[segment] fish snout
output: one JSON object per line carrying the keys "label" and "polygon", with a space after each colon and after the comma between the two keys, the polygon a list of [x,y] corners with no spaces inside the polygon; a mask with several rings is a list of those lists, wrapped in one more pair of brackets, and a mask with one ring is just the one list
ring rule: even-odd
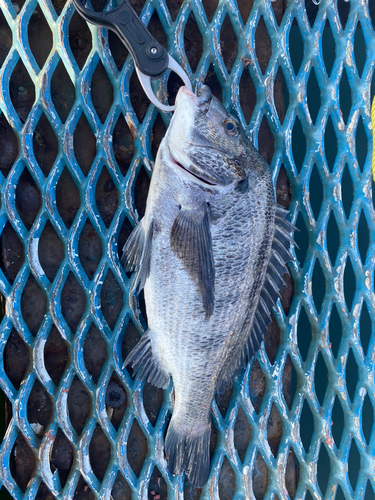
{"label": "fish snout", "polygon": [[198,95],[194,94],[188,87],[184,86],[180,87],[176,101],[187,101],[191,102],[201,110],[205,113],[207,112],[212,99],[212,94],[210,88],[205,84],[200,90]]}

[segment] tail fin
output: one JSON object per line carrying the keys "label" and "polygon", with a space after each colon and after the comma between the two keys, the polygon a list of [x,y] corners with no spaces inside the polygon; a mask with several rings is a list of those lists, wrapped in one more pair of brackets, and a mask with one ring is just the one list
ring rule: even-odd
{"label": "tail fin", "polygon": [[208,426],[204,433],[198,436],[186,435],[181,434],[174,428],[173,421],[171,421],[166,437],[165,450],[169,469],[171,473],[177,475],[185,471],[190,482],[196,487],[202,487],[207,483],[210,471],[210,458],[209,454],[210,436],[211,430]]}

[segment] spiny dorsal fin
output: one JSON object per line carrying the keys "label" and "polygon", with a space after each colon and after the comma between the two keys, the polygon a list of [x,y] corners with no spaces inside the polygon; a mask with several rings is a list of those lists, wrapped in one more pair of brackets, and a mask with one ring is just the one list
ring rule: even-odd
{"label": "spiny dorsal fin", "polygon": [[[250,333],[249,338],[256,338],[262,340],[265,332],[272,321],[271,316],[271,311],[275,306],[280,295],[279,291],[285,283],[283,279],[283,274],[289,274],[289,271],[285,263],[293,258],[290,249],[291,244],[295,244],[294,240],[290,233],[298,229],[293,224],[286,220],[286,217],[289,212],[280,206],[277,206],[275,216],[275,229],[270,259],[268,265],[262,290],[260,294],[258,305]],[[256,353],[254,349],[250,356]]]}
{"label": "spiny dorsal fin", "polygon": [[187,272],[197,287],[202,297],[204,309],[206,314],[206,321],[212,315],[214,308],[214,297],[215,275],[214,261],[212,247],[212,242],[207,209],[207,205],[203,205],[197,209],[187,209],[181,208],[172,226],[170,237],[171,248],[182,262]]}
{"label": "spiny dorsal fin", "polygon": [[150,269],[151,252],[153,232],[154,223],[152,219],[146,233],[143,224],[144,219],[142,219],[140,223],[136,226],[123,247],[123,255],[121,261],[126,272],[137,271],[133,288],[139,291],[143,289],[145,283],[149,275]]}
{"label": "spiny dorsal fin", "polygon": [[296,230],[295,226],[285,219],[288,211],[277,205],[275,217],[275,228],[270,259],[268,264],[262,289],[260,293],[258,304],[251,324],[249,316],[245,321],[242,328],[243,335],[247,338],[242,351],[231,366],[226,367],[222,374],[217,390],[222,394],[230,385],[234,375],[238,374],[244,367],[251,358],[258,350],[268,327],[272,320],[271,315],[272,310],[275,306],[280,295],[279,291],[285,283],[283,279],[283,274],[289,274],[286,262],[292,258],[290,251],[290,246],[295,243],[290,233]]}

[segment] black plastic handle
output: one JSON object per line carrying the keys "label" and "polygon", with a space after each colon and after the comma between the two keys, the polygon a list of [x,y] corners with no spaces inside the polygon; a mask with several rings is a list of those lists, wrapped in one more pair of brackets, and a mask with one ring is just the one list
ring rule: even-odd
{"label": "black plastic handle", "polygon": [[143,73],[153,78],[160,78],[167,69],[169,57],[165,49],[153,37],[137,15],[128,0],[124,0],[120,6],[112,10],[104,12],[96,12],[88,9],[84,6],[85,0],[73,0],[75,7],[84,19],[93,24],[110,29],[116,33],[127,48],[131,54],[138,69]]}

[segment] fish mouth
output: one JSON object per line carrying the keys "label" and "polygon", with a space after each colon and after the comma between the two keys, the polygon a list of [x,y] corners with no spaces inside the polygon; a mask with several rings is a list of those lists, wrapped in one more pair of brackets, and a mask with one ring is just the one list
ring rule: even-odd
{"label": "fish mouth", "polygon": [[182,163],[178,162],[174,156],[172,155],[170,151],[169,151],[171,162],[186,172],[191,175],[201,183],[205,184],[206,186],[215,187],[217,186],[217,183],[214,183],[211,179],[207,179],[207,177],[203,175],[202,174],[202,173],[195,165],[191,164],[189,169],[185,167]]}

